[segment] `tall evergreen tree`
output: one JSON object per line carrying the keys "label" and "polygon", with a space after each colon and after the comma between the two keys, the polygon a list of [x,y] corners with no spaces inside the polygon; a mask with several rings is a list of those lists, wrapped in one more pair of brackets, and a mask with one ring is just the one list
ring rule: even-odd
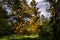
{"label": "tall evergreen tree", "polygon": [[31,8],[30,14],[31,12],[32,17],[30,18],[29,25],[32,31],[36,31],[36,32],[40,29],[38,29],[40,26],[41,25],[40,20],[40,12],[38,12],[39,8],[35,7],[37,6],[37,4],[35,0],[32,0],[30,4]]}
{"label": "tall evergreen tree", "polygon": [[54,40],[58,40],[57,35],[57,30],[58,26],[57,26],[59,22],[60,21],[56,21],[60,19],[59,16],[60,18],[59,14],[60,14],[59,10],[60,11],[59,7],[60,7],[59,3],[60,5],[59,1],[60,2],[59,0],[46,0],[49,1],[51,5],[50,9],[51,9],[52,18],[53,28],[53,32]]}
{"label": "tall evergreen tree", "polygon": [[0,35],[5,34],[7,34],[9,30],[9,22],[7,12],[0,3]]}
{"label": "tall evergreen tree", "polygon": [[30,8],[27,3],[26,0],[15,0],[15,2],[12,9],[12,16],[14,16],[14,20],[16,20],[16,27],[15,32],[22,32],[20,31],[22,27],[23,29],[23,25],[25,28],[26,20],[25,19],[30,17],[31,16],[28,11],[30,10]]}

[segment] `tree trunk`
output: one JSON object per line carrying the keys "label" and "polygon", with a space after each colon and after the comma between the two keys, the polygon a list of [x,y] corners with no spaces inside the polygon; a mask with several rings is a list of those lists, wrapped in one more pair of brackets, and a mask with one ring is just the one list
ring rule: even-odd
{"label": "tree trunk", "polygon": [[56,21],[57,23],[56,19],[56,16],[57,12],[56,11],[56,7],[55,6],[57,5],[53,5],[53,13],[52,11],[53,15],[53,39],[56,40],[57,40],[57,26]]}

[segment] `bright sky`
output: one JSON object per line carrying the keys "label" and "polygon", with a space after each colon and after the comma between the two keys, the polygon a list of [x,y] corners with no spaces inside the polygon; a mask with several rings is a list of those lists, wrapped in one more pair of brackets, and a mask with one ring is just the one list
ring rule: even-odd
{"label": "bright sky", "polygon": [[[37,2],[42,2],[44,0],[34,0]],[[28,5],[32,0],[27,0],[28,1]]]}
{"label": "bright sky", "polygon": [[[36,0],[36,2],[42,1],[44,0]],[[31,1],[33,0],[26,0],[30,2]]]}
{"label": "bright sky", "polygon": [[36,0],[36,2],[42,1],[44,0]]}
{"label": "bright sky", "polygon": [[[39,9],[41,12],[41,16],[42,14],[46,17],[50,17],[50,13],[46,11],[50,6],[49,2],[43,2],[46,0],[37,0],[35,1],[39,3],[38,4],[37,7],[41,9]],[[27,0],[28,4],[33,0]]]}
{"label": "bright sky", "polygon": [[[38,1],[38,3],[37,7],[41,9],[39,9],[41,12],[41,16],[42,14],[46,17],[50,17],[50,13],[46,11],[49,7],[51,5],[47,2],[43,2],[46,0],[36,0],[37,3]],[[8,9],[6,9],[10,14],[10,9],[7,7],[4,7]],[[33,0],[27,0],[28,4]]]}

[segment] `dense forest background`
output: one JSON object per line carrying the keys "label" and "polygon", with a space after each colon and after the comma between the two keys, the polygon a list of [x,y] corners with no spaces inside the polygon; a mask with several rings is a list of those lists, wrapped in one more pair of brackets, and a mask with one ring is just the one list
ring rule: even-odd
{"label": "dense forest background", "polygon": [[[60,6],[60,1],[58,0],[44,0],[45,2],[49,2],[50,4],[49,10],[48,8],[46,11],[50,12],[51,15],[49,15],[51,16],[46,18],[44,15],[40,15],[41,13],[42,12],[38,10],[41,8],[37,8],[38,1],[37,3],[36,0],[32,0],[30,3],[30,5],[26,3],[28,2],[25,0],[0,0],[0,40],[60,40],[60,20],[59,22],[60,18],[60,8],[59,10]],[[11,10],[6,10],[6,7],[9,9]]]}

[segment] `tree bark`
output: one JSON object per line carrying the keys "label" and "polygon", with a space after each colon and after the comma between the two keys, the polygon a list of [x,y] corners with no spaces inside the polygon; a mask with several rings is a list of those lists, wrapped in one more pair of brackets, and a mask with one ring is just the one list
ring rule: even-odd
{"label": "tree bark", "polygon": [[56,15],[57,13],[56,10],[56,6],[55,8],[56,5],[54,3],[53,8],[53,39],[56,40],[57,40],[57,26],[56,21],[57,23],[56,19]]}

